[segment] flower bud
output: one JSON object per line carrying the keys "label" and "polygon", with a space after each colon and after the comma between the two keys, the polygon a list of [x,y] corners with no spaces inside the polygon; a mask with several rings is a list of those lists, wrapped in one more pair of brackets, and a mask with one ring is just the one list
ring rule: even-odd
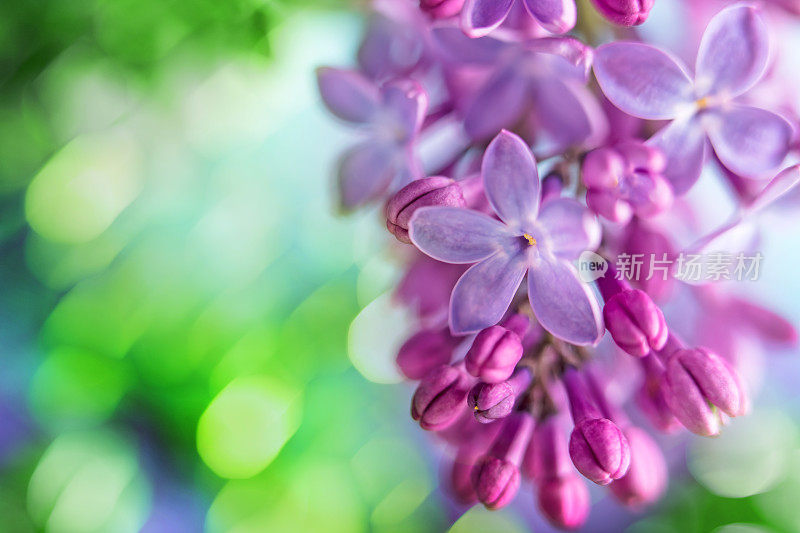
{"label": "flower bud", "polygon": [[442,365],[429,373],[420,383],[412,399],[411,412],[412,418],[420,423],[422,429],[438,431],[446,428],[458,420],[459,416],[465,411],[464,407],[466,396],[474,381],[463,369],[461,365],[454,366]]}
{"label": "flower bud", "polygon": [[652,503],[658,500],[666,488],[668,476],[666,463],[663,453],[657,444],[648,433],[641,429],[633,426],[625,429],[624,433],[628,441],[631,452],[631,459],[630,466],[626,475],[610,484],[609,488],[617,500],[626,505],[634,507],[641,507]]}
{"label": "flower bud", "polygon": [[608,20],[618,25],[625,26],[632,26],[639,25],[645,22],[654,4],[654,0],[593,0],[596,9]]}
{"label": "flower bud", "polygon": [[644,381],[637,393],[635,399],[639,408],[655,428],[668,434],[675,431],[682,426],[672,412],[667,402],[663,378],[664,369],[663,365],[656,356],[651,354],[641,359],[645,376]]}
{"label": "flower bud", "polygon": [[577,371],[569,368],[564,375],[564,382],[566,386],[575,427],[570,437],[569,448],[570,457],[578,471],[590,480],[600,485],[605,485],[625,475],[630,463],[630,449],[626,438],[618,426],[610,420],[604,417],[592,399]]}
{"label": "flower bud", "polygon": [[431,17],[439,19],[452,17],[460,12],[464,4],[465,0],[420,0],[420,6],[421,10],[429,14]]}
{"label": "flower bud", "polygon": [[516,495],[519,488],[521,478],[519,469],[525,449],[528,445],[534,424],[532,417],[526,413],[518,412],[506,420],[500,433],[485,457],[476,464],[473,474],[473,484],[479,500],[489,509],[498,509],[510,503]]}
{"label": "flower bud", "polygon": [[411,242],[408,234],[409,222],[415,211],[420,207],[433,206],[465,207],[465,201],[460,186],[452,179],[438,176],[415,180],[410,183],[396,193],[388,202],[386,207],[387,225],[388,230],[400,241],[408,244]]}
{"label": "flower bud", "polygon": [[527,448],[523,465],[526,476],[537,482],[542,482],[547,480],[565,477],[574,472],[569,456],[567,439],[565,429],[559,421],[560,417],[556,415],[551,415],[539,421],[534,429],[530,444]]}
{"label": "flower bud", "polygon": [[598,214],[614,222],[627,223],[634,214],[645,217],[653,216],[669,208],[673,201],[673,190],[662,174],[665,167],[665,159],[661,151],[640,141],[625,141],[616,145],[599,148],[587,154],[582,165],[581,174],[583,182],[587,189],[586,204]]}
{"label": "flower bud", "polygon": [[555,527],[561,529],[573,530],[581,527],[588,517],[591,505],[589,492],[585,482],[577,475],[571,473],[562,477],[549,479],[538,484],[537,493],[538,506],[545,518]]}
{"label": "flower bud", "polygon": [[661,310],[644,291],[636,289],[629,289],[618,293],[607,300],[603,310],[603,314],[606,327],[617,345],[632,356],[642,357],[654,350],[660,350],[667,341],[668,331],[665,319]]}
{"label": "flower bud", "polygon": [[507,416],[511,413],[518,396],[526,390],[531,381],[531,371],[527,368],[520,368],[507,380],[496,384],[478,383],[471,390],[467,398],[468,404],[474,411],[475,419],[482,423],[489,423]]}
{"label": "flower bud", "polygon": [[469,373],[487,383],[498,383],[509,378],[523,354],[523,347],[519,335],[502,326],[496,325],[485,329],[478,333],[470,349],[465,357],[466,368]]}
{"label": "flower bud", "polygon": [[408,378],[414,380],[421,379],[437,367],[449,363],[454,349],[458,341],[450,335],[447,329],[422,330],[412,336],[403,344],[398,353],[396,361],[402,373]]}
{"label": "flower bud", "polygon": [[720,411],[732,417],[743,415],[747,407],[746,399],[737,375],[718,355],[704,348],[678,349],[667,359],[664,380],[666,398],[671,410],[679,421],[692,432],[706,437],[719,434],[721,422]]}

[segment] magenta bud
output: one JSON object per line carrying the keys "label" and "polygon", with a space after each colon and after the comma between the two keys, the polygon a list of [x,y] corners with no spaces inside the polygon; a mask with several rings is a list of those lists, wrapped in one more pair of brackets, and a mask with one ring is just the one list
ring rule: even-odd
{"label": "magenta bud", "polygon": [[478,383],[471,390],[467,398],[468,404],[473,411],[476,420],[482,423],[489,423],[507,416],[511,413],[518,396],[526,390],[531,381],[531,371],[527,368],[520,368],[507,380],[496,384]]}
{"label": "magenta bud", "polygon": [[427,13],[432,17],[437,19],[448,18],[460,13],[465,1],[466,0],[419,0],[421,10]]}
{"label": "magenta bud", "polygon": [[615,24],[622,26],[632,26],[639,25],[645,22],[654,4],[654,0],[593,0],[596,9],[607,19]]}
{"label": "magenta bud", "polygon": [[574,472],[569,456],[567,439],[565,429],[559,421],[559,416],[549,416],[538,422],[534,429],[531,441],[526,451],[523,465],[526,476],[538,482],[542,482],[547,480],[566,477]]}
{"label": "magenta bud", "polygon": [[629,289],[618,293],[607,300],[603,310],[603,314],[606,327],[617,345],[629,354],[639,357],[644,357],[652,350],[659,350],[664,347],[669,334],[665,319],[661,310],[645,292],[637,289]]}
{"label": "magenta bud", "polygon": [[422,429],[437,431],[447,428],[458,420],[459,416],[465,411],[464,405],[467,394],[474,381],[463,369],[461,365],[455,366],[443,365],[431,371],[420,383],[412,399],[411,412],[412,418],[420,423]]}
{"label": "magenta bud", "polygon": [[624,432],[630,447],[631,459],[630,466],[626,475],[610,484],[609,488],[617,500],[626,505],[633,507],[642,507],[655,502],[661,497],[667,485],[668,475],[666,463],[663,453],[657,444],[648,433],[638,427],[627,427]]}
{"label": "magenta bud", "polygon": [[473,484],[478,498],[488,509],[498,509],[505,506],[513,500],[519,488],[521,479],[520,472],[520,467],[525,450],[529,443],[534,424],[532,417],[526,413],[519,412],[510,417],[505,421],[502,429],[486,456],[477,463],[473,472]]}
{"label": "magenta bud", "polygon": [[509,378],[523,354],[523,347],[519,335],[502,326],[497,325],[485,329],[478,333],[465,357],[466,368],[469,373],[487,383],[498,383]]}
{"label": "magenta bud", "polygon": [[449,363],[454,349],[458,342],[455,338],[450,335],[447,329],[422,330],[412,336],[403,344],[398,353],[396,361],[402,373],[408,378],[414,380],[421,379],[437,367]]}
{"label": "magenta bud", "polygon": [[538,484],[537,494],[538,506],[545,518],[556,528],[570,530],[578,529],[583,525],[588,517],[591,503],[589,491],[584,481],[578,476],[571,473],[562,477],[549,479]]}
{"label": "magenta bud", "polygon": [[605,485],[625,475],[630,463],[630,449],[626,438],[618,426],[610,420],[603,417],[581,377],[575,369],[568,369],[564,374],[564,383],[566,387],[575,426],[570,437],[569,452],[573,463],[579,472],[592,481],[600,485]]}
{"label": "magenta bud", "polygon": [[663,174],[665,159],[661,151],[640,141],[629,140],[610,146],[599,148],[586,155],[581,170],[582,181],[587,188],[586,204],[596,213],[614,222],[627,223],[634,214],[644,217],[654,216],[668,209],[672,204],[674,195],[671,187]]}
{"label": "magenta bud", "polygon": [[723,359],[711,351],[704,348],[679,349],[670,356],[665,365],[664,385],[666,399],[675,417],[689,430],[699,435],[710,436],[719,434],[721,421],[720,411],[732,417],[743,415],[747,408],[747,402],[739,378]]}
{"label": "magenta bud", "polygon": [[399,241],[409,244],[410,240],[408,231],[410,218],[419,207],[434,206],[466,207],[465,200],[460,187],[453,179],[438,176],[415,180],[411,182],[392,196],[386,205],[387,228]]}
{"label": "magenta bud", "polygon": [[644,381],[636,394],[635,400],[639,408],[655,428],[663,432],[670,433],[675,431],[682,426],[672,412],[667,402],[663,380],[664,368],[657,356],[651,354],[641,359],[645,376]]}

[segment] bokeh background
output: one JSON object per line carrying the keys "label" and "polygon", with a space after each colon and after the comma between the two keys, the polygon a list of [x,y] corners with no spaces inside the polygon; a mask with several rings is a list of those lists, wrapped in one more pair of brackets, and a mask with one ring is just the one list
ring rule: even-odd
{"label": "bokeh background", "polygon": [[[533,497],[522,494],[513,508],[498,512],[454,508],[439,488],[440,453],[407,416],[411,388],[402,384],[391,359],[407,332],[405,311],[392,305],[390,290],[401,272],[376,210],[345,217],[336,212],[330,174],[337,155],[353,138],[324,112],[315,91],[313,69],[322,64],[349,66],[364,23],[364,13],[344,0],[182,0],[42,0],[0,2],[0,532],[268,532],[547,531],[535,514]],[[726,533],[800,532],[800,408],[796,354],[766,354],[766,383],[753,415],[734,424],[719,439],[670,444],[676,471],[667,499],[657,508],[632,515],[598,493],[588,531],[686,532],[715,530]],[[797,319],[796,232],[773,233],[762,283],[747,290]]]}

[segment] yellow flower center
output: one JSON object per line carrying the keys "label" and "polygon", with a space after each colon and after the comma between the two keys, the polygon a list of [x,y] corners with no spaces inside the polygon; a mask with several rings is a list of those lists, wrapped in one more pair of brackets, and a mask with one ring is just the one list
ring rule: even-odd
{"label": "yellow flower center", "polygon": [[708,97],[704,97],[696,101],[697,108],[701,110],[706,108],[710,105],[710,101]]}
{"label": "yellow flower center", "polygon": [[522,236],[529,242],[527,243],[531,246],[535,246],[537,243],[536,239],[530,235],[526,233]]}

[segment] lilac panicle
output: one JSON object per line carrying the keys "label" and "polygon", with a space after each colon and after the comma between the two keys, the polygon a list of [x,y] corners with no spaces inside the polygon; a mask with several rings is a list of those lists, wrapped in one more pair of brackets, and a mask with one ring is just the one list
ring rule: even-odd
{"label": "lilac panicle", "polygon": [[434,369],[450,362],[453,351],[458,341],[452,337],[446,329],[437,329],[433,330],[421,330],[408,339],[401,347],[398,353],[396,361],[401,371],[408,379],[417,380],[422,379]]}
{"label": "lilac panicle", "polygon": [[471,390],[467,398],[469,407],[473,410],[476,420],[482,423],[489,423],[507,416],[511,413],[517,399],[527,388],[531,382],[532,376],[531,372],[526,366],[517,369],[508,380],[493,384],[481,382],[475,385]]}
{"label": "lilac panicle", "polygon": [[639,118],[673,121],[648,141],[663,150],[668,162],[665,173],[677,194],[684,194],[697,180],[706,157],[706,144],[710,143],[721,162],[729,169],[742,176],[760,177],[775,169],[786,156],[794,130],[785,119],[769,111],[736,103],[732,100],[750,89],[763,75],[769,58],[769,41],[766,26],[756,8],[748,4],[736,4],[723,10],[712,19],[703,36],[698,52],[694,79],[677,59],[649,45],[630,42],[617,42],[601,46],[596,51],[593,68],[598,82],[605,95],[620,109]]}
{"label": "lilac panicle", "polygon": [[477,463],[473,472],[473,483],[479,500],[489,509],[498,509],[508,504],[516,496],[520,483],[520,466],[534,427],[534,420],[528,413],[518,412],[506,419],[498,436],[485,457]]}
{"label": "lilac panicle", "polygon": [[604,417],[591,396],[577,371],[569,368],[563,376],[569,399],[570,407],[575,427],[570,438],[569,449],[573,463],[579,472],[595,483],[605,485],[625,475],[630,463],[630,449],[626,438],[618,426],[610,420]]}
{"label": "lilac panicle", "polygon": [[574,0],[466,0],[462,17],[462,28],[467,35],[474,38],[484,36],[490,33],[504,22],[511,12],[515,2],[524,4],[529,14],[544,28],[554,33],[564,33],[573,28],[576,22],[577,12]]}
{"label": "lilac panicle", "polygon": [[483,158],[482,173],[486,194],[500,221],[471,210],[442,207],[428,207],[417,210],[411,221],[409,234],[412,241],[420,250],[438,260],[453,263],[476,263],[460,278],[453,291],[450,308],[450,327],[454,334],[462,334],[483,329],[496,323],[505,313],[527,271],[529,301],[539,323],[552,334],[575,344],[585,345],[597,343],[603,332],[599,306],[589,287],[580,281],[570,261],[584,250],[596,248],[600,234],[596,219],[575,201],[563,198],[549,202],[539,211],[539,181],[535,161],[529,149],[519,137],[504,131],[493,140]]}
{"label": "lilac panicle", "polygon": [[583,183],[587,188],[586,204],[598,214],[614,222],[627,223],[634,214],[641,217],[648,217],[656,215],[668,209],[672,205],[673,195],[671,185],[662,175],[667,163],[658,148],[636,141],[626,141],[613,146],[609,146],[597,149],[589,153],[584,160],[581,171]]}
{"label": "lilac panicle", "polygon": [[740,382],[734,371],[716,354],[704,348],[678,349],[666,360],[664,376],[667,402],[677,419],[688,429],[694,433],[705,436],[712,436],[719,433],[722,420],[720,412],[732,417],[743,415],[747,408],[747,402]]}
{"label": "lilac panicle", "polygon": [[465,404],[467,393],[475,381],[463,369],[463,364],[443,365],[432,370],[420,383],[412,398],[411,413],[413,419],[418,421],[423,429],[436,431],[444,429],[455,423],[460,415],[465,412]]}
{"label": "lilac panicle", "polygon": [[381,197],[394,185],[405,184],[420,173],[412,148],[427,110],[427,95],[420,84],[410,81],[396,81],[379,87],[360,73],[327,67],[318,69],[317,78],[322,99],[330,111],[341,119],[366,128],[372,135],[366,140],[347,151],[341,158],[338,175],[340,193],[342,204],[345,208],[352,208]]}
{"label": "lilac panicle", "polygon": [[666,462],[663,454],[658,445],[647,432],[639,428],[631,426],[623,430],[630,447],[631,460],[629,469],[623,477],[612,482],[609,487],[615,498],[624,504],[633,507],[640,507],[648,505],[658,500],[666,488],[668,479]]}
{"label": "lilac panicle", "polygon": [[605,18],[616,24],[623,26],[632,26],[639,25],[645,22],[654,3],[654,0],[592,0],[595,7]]}
{"label": "lilac panicle", "polygon": [[426,206],[466,207],[465,200],[459,184],[450,178],[436,176],[413,181],[394,194],[389,201],[386,208],[387,228],[398,240],[407,244],[411,242],[408,236],[408,225],[411,217],[418,208]]}
{"label": "lilac panicle", "polygon": [[509,378],[513,372],[523,353],[523,348],[520,336],[502,326],[496,325],[485,329],[478,333],[465,357],[466,368],[469,373],[487,383],[499,383]]}

